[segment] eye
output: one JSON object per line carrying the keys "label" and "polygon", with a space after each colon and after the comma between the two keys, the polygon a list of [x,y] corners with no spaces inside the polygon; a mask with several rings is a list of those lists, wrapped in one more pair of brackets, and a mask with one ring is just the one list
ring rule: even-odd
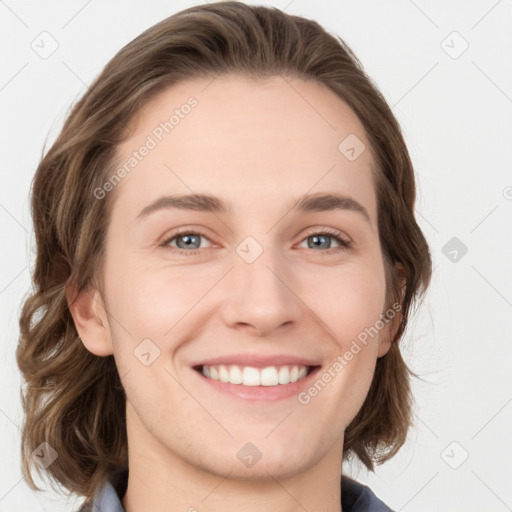
{"label": "eye", "polygon": [[[308,248],[313,249],[317,248],[324,249],[328,250],[320,252],[328,252],[348,249],[351,245],[351,241],[342,237],[340,232],[335,232],[327,229],[323,231],[310,234],[303,240],[307,242]],[[334,239],[338,246],[339,247],[331,247],[331,243],[330,239]]]}
{"label": "eye", "polygon": [[[169,247],[181,254],[193,255],[198,253],[201,245],[201,238],[209,240],[204,234],[191,231],[184,230],[174,234],[162,242],[161,246],[165,247]],[[172,244],[176,241],[176,245]]]}
{"label": "eye", "polygon": [[[170,249],[182,255],[194,255],[199,253],[201,249],[205,249],[210,247],[201,247],[201,238],[210,241],[203,233],[187,230],[183,230],[173,234],[171,237],[165,239],[161,244],[162,247]],[[333,251],[346,250],[351,246],[351,241],[342,237],[340,232],[326,229],[320,232],[315,232],[304,238],[302,243],[308,241],[308,249],[327,249],[321,252],[333,253]],[[332,244],[330,239],[334,239],[338,247],[331,247]]]}

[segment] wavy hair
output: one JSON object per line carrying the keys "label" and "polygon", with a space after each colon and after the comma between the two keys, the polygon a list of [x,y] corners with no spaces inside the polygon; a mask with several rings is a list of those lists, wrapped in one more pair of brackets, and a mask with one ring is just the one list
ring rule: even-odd
{"label": "wavy hair", "polygon": [[[375,164],[373,171],[377,197],[379,234],[386,271],[386,297],[388,305],[398,302],[401,308],[390,351],[378,360],[370,390],[360,411],[344,432],[344,457],[355,455],[370,469],[393,456],[404,443],[411,421],[410,373],[398,348],[414,306],[420,302],[430,282],[432,264],[429,247],[414,217],[415,191],[414,170],[398,123],[380,91],[364,71],[361,63],[342,39],[327,32],[318,23],[271,8],[228,1],[190,7],[154,25],[121,49],[110,61],[71,110],[58,137],[39,163],[32,185],[31,210],[38,252],[32,277],[33,289],[24,300],[19,320],[20,336],[16,354],[18,365],[25,381],[21,394],[24,411],[23,435],[21,444],[23,472],[30,487],[38,491],[31,474],[34,469],[74,493],[91,498],[100,484],[119,468],[128,466],[125,408],[126,397],[112,356],[98,357],[87,351],[79,338],[66,300],[66,287],[71,284],[80,291],[100,283],[99,273],[104,257],[105,239],[114,193],[99,201],[92,192],[103,185],[115,168],[116,147],[125,139],[128,124],[157,93],[184,80],[236,73],[251,77],[295,77],[325,85],[351,107],[365,128]],[[44,470],[33,461],[32,452],[45,441],[58,453],[58,458]]]}

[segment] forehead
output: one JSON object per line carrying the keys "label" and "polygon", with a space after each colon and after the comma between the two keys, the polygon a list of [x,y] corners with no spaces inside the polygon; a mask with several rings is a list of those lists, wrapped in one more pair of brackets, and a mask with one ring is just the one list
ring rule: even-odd
{"label": "forehead", "polygon": [[258,79],[235,75],[228,75],[215,78],[191,80],[167,88],[150,101],[130,123],[131,135],[118,147],[116,168],[124,167],[127,172],[116,189],[118,208],[140,209],[156,197],[169,193],[207,193],[228,199],[229,204],[259,207],[266,203],[276,204],[309,193],[330,191],[356,196],[366,207],[373,218],[376,214],[374,190],[371,167],[373,162],[364,128],[351,108],[324,85],[295,78],[276,76]]}

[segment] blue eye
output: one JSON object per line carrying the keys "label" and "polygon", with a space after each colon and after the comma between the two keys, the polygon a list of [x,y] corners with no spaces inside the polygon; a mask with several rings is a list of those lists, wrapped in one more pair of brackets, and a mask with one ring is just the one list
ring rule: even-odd
{"label": "blue eye", "polygon": [[[186,231],[182,231],[174,234],[173,236],[165,240],[162,244],[162,246],[167,247],[173,250],[177,250],[180,254],[184,254],[189,255],[197,254],[201,244],[201,238],[208,240],[208,238],[200,233]],[[176,241],[176,246],[172,246],[171,243]]]}
{"label": "blue eye", "polygon": [[[196,232],[185,230],[174,234],[163,242],[160,246],[170,249],[174,252],[185,255],[193,255],[198,254],[201,248],[201,239],[210,240],[203,234]],[[326,249],[320,252],[331,254],[334,251],[346,250],[351,246],[351,242],[341,237],[339,233],[328,230],[311,234],[304,238],[302,242],[308,241],[308,249]],[[336,247],[332,247],[331,238],[339,245]],[[202,247],[204,250],[209,247]],[[172,244],[176,241],[176,245]]]}
{"label": "blue eye", "polygon": [[[177,237],[175,237],[177,241],[177,244],[179,248],[189,248],[198,244],[198,249],[200,245],[200,235],[192,234],[187,234],[185,235],[180,235]],[[182,246],[180,246],[179,241],[180,239],[184,241]]]}
{"label": "blue eye", "polygon": [[[341,237],[338,232],[333,232],[329,230],[324,230],[326,231],[310,234],[303,240],[307,240],[308,248],[313,249],[318,248],[327,250],[319,251],[325,253],[329,253],[336,251],[347,249],[351,246],[351,242]],[[338,247],[331,247],[331,239],[334,239],[338,245]]]}

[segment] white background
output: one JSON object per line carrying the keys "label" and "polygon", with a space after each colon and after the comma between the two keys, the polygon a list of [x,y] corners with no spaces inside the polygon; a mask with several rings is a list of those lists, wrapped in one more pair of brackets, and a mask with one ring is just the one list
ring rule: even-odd
{"label": "white background", "polygon": [[[512,382],[511,376],[512,249],[512,176],[510,172],[512,139],[512,4],[510,0],[455,1],[397,0],[385,2],[372,1],[278,0],[269,3],[290,13],[315,19],[328,30],[339,35],[352,47],[387,99],[402,126],[418,177],[417,216],[433,251],[434,277],[426,302],[407,333],[404,346],[408,362],[421,377],[413,382],[416,399],[416,425],[400,454],[372,474],[353,467],[353,476],[368,484],[380,498],[397,511],[504,511],[512,508]],[[29,211],[29,190],[46,138],[49,146],[57,134],[69,109],[115,52],[149,26],[174,13],[199,2],[82,0],[33,2],[2,0],[0,4],[1,38],[0,100],[2,109],[0,143],[2,181],[0,191],[1,255],[0,272],[1,327],[0,380],[0,512],[73,510],[78,502],[65,500],[57,494],[33,494],[21,478],[19,447],[21,421],[20,380],[14,356],[18,335],[18,315],[22,299],[30,287],[32,229]],[[58,43],[57,51],[44,60],[30,46],[46,30]],[[469,250],[454,263],[443,252],[444,245],[456,236]],[[468,49],[458,57],[467,41]]]}

